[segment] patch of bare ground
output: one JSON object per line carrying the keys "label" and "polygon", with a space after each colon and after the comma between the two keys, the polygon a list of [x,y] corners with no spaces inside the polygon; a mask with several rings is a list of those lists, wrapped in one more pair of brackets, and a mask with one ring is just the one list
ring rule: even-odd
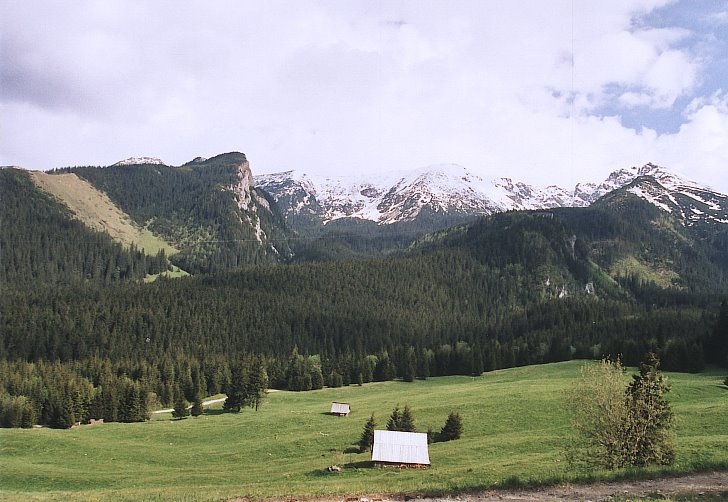
{"label": "patch of bare ground", "polygon": [[[428,497],[400,495],[376,495],[353,497],[304,498],[300,499],[290,498],[284,500],[290,502],[299,500],[321,502],[346,501],[351,502],[394,502],[414,500],[420,502],[440,502],[537,501],[592,501],[656,499],[672,499],[686,497],[706,498],[712,500],[723,500],[720,495],[728,496],[728,471],[724,472],[709,472],[673,477],[629,481],[601,482],[586,484],[567,484],[529,489],[496,489],[473,493],[468,493],[439,497]],[[249,499],[231,499],[229,502],[243,502]]]}

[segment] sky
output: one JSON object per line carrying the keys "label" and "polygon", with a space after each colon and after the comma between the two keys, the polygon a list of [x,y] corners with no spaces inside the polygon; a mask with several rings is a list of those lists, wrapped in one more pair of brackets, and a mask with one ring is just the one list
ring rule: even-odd
{"label": "sky", "polygon": [[107,0],[0,0],[0,164],[42,170],[73,165],[109,165],[131,156],[153,156],[173,165],[230,151],[245,152],[255,175],[296,169],[309,173],[350,176],[416,169],[433,164],[456,163],[486,177],[507,177],[540,185],[573,186],[576,182],[601,181],[613,170],[653,162],[687,178],[728,194],[728,0],[327,0],[191,1]]}

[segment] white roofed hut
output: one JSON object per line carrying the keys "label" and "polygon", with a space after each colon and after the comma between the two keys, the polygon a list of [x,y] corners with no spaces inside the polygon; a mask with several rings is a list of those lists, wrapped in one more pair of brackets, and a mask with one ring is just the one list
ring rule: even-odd
{"label": "white roofed hut", "polygon": [[350,405],[347,403],[332,402],[330,414],[338,416],[348,416],[351,410]]}
{"label": "white roofed hut", "polygon": [[375,465],[383,467],[426,467],[430,465],[427,437],[427,434],[423,433],[406,432],[382,430],[374,430],[374,442],[372,450],[372,461]]}

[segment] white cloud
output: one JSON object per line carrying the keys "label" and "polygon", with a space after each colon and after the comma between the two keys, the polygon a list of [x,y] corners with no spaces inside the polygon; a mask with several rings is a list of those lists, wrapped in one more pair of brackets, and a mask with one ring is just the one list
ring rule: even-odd
{"label": "white cloud", "polygon": [[[173,164],[234,149],[247,152],[256,173],[296,168],[333,172],[414,168],[436,162],[455,162],[490,173],[546,183],[598,180],[616,168],[653,161],[687,170],[691,158],[705,165],[701,173],[713,178],[723,152],[719,136],[724,132],[725,95],[703,90],[708,99],[693,95],[704,81],[707,62],[693,54],[694,33],[683,27],[650,27],[641,16],[672,2],[622,0],[607,2],[540,1],[488,2],[480,0],[368,2],[293,1],[188,3],[108,0],[64,4],[31,0],[7,4],[1,20],[0,110],[3,120],[0,142],[0,163],[46,168],[76,164],[108,164],[132,155],[153,155]],[[622,126],[620,112],[654,108],[681,114],[674,104],[687,96],[694,98],[677,133],[658,136],[648,122],[638,131]],[[716,30],[714,41],[724,43],[726,35]]]}

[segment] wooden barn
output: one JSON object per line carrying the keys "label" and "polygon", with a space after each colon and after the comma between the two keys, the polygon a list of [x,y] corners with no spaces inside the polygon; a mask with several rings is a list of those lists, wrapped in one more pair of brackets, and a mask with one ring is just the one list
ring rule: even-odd
{"label": "wooden barn", "polygon": [[383,430],[374,430],[374,442],[372,450],[372,460],[375,465],[382,466],[407,467],[425,467],[430,465],[428,446],[427,439],[427,434],[423,433],[404,432]]}
{"label": "wooden barn", "polygon": [[338,416],[348,416],[351,410],[349,403],[345,403],[333,402],[331,406],[330,414]]}

